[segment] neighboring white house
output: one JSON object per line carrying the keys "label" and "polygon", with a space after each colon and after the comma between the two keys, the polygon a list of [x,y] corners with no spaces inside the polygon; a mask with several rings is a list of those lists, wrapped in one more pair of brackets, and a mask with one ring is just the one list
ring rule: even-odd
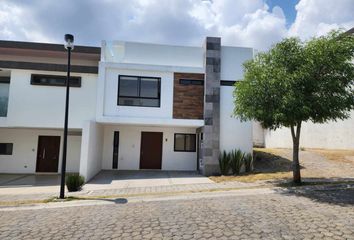
{"label": "neighboring white house", "polygon": [[[233,105],[232,86],[236,80],[243,79],[242,63],[253,57],[253,49],[248,48],[220,46],[220,38],[207,38],[203,46],[198,47],[176,46],[116,41],[110,42],[103,41],[102,48],[78,46],[73,50],[72,73],[70,96],[67,172],[80,172],[88,180],[103,169],[133,170],[148,169],[200,171],[207,176],[218,172],[218,151],[239,148],[246,152],[252,152],[252,122],[241,122],[232,116]],[[62,132],[64,116],[66,53],[62,45],[50,44],[0,41],[0,173],[23,173],[60,172],[62,144]]]}

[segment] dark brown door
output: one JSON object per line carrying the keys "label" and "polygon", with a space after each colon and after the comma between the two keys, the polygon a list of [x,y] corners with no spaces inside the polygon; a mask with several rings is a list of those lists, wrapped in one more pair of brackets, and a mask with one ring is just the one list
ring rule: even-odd
{"label": "dark brown door", "polygon": [[39,136],[38,143],[37,157],[36,172],[58,172],[59,151],[60,149],[60,136]]}
{"label": "dark brown door", "polygon": [[142,132],[141,139],[141,144],[140,165],[140,169],[161,169],[162,157],[162,149],[163,133],[161,132]]}

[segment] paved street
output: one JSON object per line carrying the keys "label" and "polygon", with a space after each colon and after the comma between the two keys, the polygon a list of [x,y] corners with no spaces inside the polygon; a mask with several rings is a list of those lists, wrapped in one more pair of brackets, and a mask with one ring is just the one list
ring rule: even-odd
{"label": "paved street", "polygon": [[305,191],[301,193],[286,193],[279,190],[269,192],[259,189],[257,190],[248,190],[250,194],[230,193],[215,193],[184,196],[184,200],[180,197],[170,197],[166,199],[140,199],[111,201],[107,200],[92,203],[83,201],[78,202],[79,206],[72,202],[55,204],[50,208],[38,209],[34,207],[27,210],[23,208],[0,209],[0,239],[128,239],[289,239],[354,239],[354,189],[326,191]]}

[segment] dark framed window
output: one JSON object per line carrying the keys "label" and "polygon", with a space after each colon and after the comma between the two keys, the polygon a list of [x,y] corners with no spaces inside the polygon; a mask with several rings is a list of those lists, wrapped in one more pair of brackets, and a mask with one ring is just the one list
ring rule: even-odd
{"label": "dark framed window", "polygon": [[[32,74],[31,77],[31,84],[34,85],[53,86],[66,86],[66,81],[67,77],[66,76],[50,75]],[[69,80],[70,87],[81,87],[81,77],[70,77],[70,82]]]}
{"label": "dark framed window", "polygon": [[235,86],[235,83],[236,85],[239,81],[224,80],[221,80],[220,83],[222,86]]}
{"label": "dark framed window", "polygon": [[12,155],[13,149],[13,143],[0,143],[0,155]]}
{"label": "dark framed window", "polygon": [[196,134],[189,134],[175,133],[174,136],[174,151],[187,152],[196,152]]}
{"label": "dark framed window", "polygon": [[179,79],[179,84],[184,85],[204,85],[204,81],[202,80],[186,79]]}
{"label": "dark framed window", "polygon": [[118,100],[117,104],[123,106],[131,106],[152,107],[160,107],[160,90],[161,78],[155,77],[147,77],[135,76],[119,75],[118,88]]}

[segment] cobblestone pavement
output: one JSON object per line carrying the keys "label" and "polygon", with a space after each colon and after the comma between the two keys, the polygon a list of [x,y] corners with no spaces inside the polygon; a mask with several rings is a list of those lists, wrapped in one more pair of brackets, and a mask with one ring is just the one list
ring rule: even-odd
{"label": "cobblestone pavement", "polygon": [[283,192],[241,196],[237,195],[233,196],[217,195],[183,200],[177,199],[147,201],[143,202],[129,202],[125,204],[111,204],[27,210],[0,211],[0,240],[15,239],[354,239],[354,189],[341,190],[317,191],[294,193],[287,193]]}
{"label": "cobblestone pavement", "polygon": [[[236,182],[214,183],[185,184],[183,184],[164,186],[140,187],[129,187],[113,189],[84,190],[79,192],[67,193],[67,196],[87,197],[102,196],[124,196],[139,195],[156,194],[175,193],[194,192],[198,192],[216,190],[238,189],[245,188],[255,187],[267,184],[253,183],[244,183],[234,181]],[[58,197],[59,190],[54,193],[30,194],[0,194],[0,204],[4,202],[15,202],[28,201],[33,200],[33,201],[49,199],[54,197]]]}

